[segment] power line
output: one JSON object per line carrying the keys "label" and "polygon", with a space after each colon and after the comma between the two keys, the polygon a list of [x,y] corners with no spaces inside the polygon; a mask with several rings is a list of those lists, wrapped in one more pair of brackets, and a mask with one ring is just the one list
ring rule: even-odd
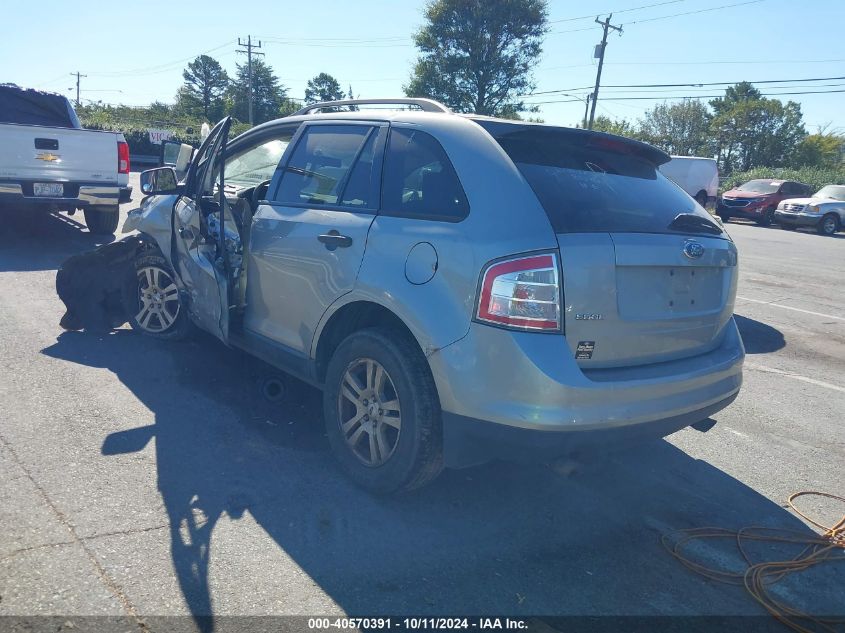
{"label": "power line", "polygon": [[[640,96],[632,97],[614,96],[605,98],[606,101],[654,100],[667,100],[717,98],[722,98],[725,94],[716,94],[714,95],[685,95],[671,96],[665,95],[649,97]],[[763,97],[800,95],[815,94],[824,94],[845,93],[845,89],[839,90],[813,91],[780,92],[774,93],[760,93]],[[566,100],[554,100],[538,102],[532,102],[527,105],[539,105],[561,103],[568,103],[578,101],[573,99]]]}
{"label": "power line", "polygon": [[[627,26],[660,20],[683,16],[697,14],[759,3],[768,0],[747,0],[744,2],[734,3],[725,5],[692,11],[672,14],[639,20],[623,24],[623,26]],[[586,27],[582,28],[556,31],[551,31],[551,33],[558,34],[579,32],[593,29],[595,27]]]}
{"label": "power line", "polygon": [[[688,0],[667,0],[665,1],[626,9],[609,11],[599,11],[598,14],[617,13],[615,14],[630,12],[644,9],[687,1]],[[588,15],[552,20],[548,21],[549,24],[561,23],[593,18],[596,14],[594,13]]]}
{"label": "power line", "polygon": [[[647,89],[636,89],[632,90],[628,89],[610,89],[625,93],[657,93],[676,92],[676,90],[667,88],[651,88]],[[836,83],[826,83],[812,84],[801,86],[803,88],[811,88],[836,87],[845,86],[842,82],[838,82]],[[785,85],[783,86],[770,86],[769,89],[786,89],[795,88],[796,86]],[[701,88],[695,88],[695,90],[701,90],[703,91],[712,90],[712,87],[703,87]],[[618,94],[618,92],[612,92],[609,94]]]}
{"label": "power line", "polygon": [[[687,61],[683,62],[661,61],[607,62],[607,65],[616,66],[653,66],[676,65],[717,65],[788,64],[834,63],[838,63],[845,62],[845,59],[824,59],[820,60],[731,60]],[[541,67],[537,69],[541,71],[576,68],[593,67],[595,64],[577,64],[573,65],[566,65]]]}
{"label": "power line", "polygon": [[[607,85],[603,87],[608,88],[634,88],[695,87],[710,86],[733,85],[744,82],[754,84],[790,83],[803,82],[811,82],[841,80],[845,79],[845,75],[836,77],[806,78],[774,80],[738,81],[729,81],[698,83],[666,84],[639,84]],[[581,87],[572,87],[564,89],[558,89],[546,91],[537,91],[520,95],[522,97],[561,93],[589,89],[590,85]]]}
{"label": "power line", "polygon": [[92,76],[110,77],[130,74],[135,75],[156,74],[160,72],[167,72],[187,61],[193,61],[197,56],[204,55],[211,53],[229,46],[233,43],[233,39],[222,44],[188,57],[152,66],[116,71],[110,71],[90,72]]}

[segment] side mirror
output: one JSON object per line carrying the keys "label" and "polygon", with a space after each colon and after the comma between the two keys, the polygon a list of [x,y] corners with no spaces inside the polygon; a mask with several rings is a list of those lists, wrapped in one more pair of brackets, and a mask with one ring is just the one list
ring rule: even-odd
{"label": "side mirror", "polygon": [[172,167],[176,170],[177,176],[182,177],[186,174],[195,150],[191,145],[172,141],[163,141],[161,145],[159,166],[167,166]]}
{"label": "side mirror", "polygon": [[142,193],[147,196],[154,195],[164,195],[177,193],[178,182],[175,170],[171,167],[161,167],[145,171],[140,174],[140,185]]}

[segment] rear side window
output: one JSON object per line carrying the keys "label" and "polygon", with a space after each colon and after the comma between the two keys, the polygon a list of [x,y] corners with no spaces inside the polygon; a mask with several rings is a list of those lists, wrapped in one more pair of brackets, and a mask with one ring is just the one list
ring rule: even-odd
{"label": "rear side window", "polygon": [[455,170],[439,142],[429,134],[418,130],[403,128],[392,128],[385,160],[383,175],[382,215],[457,222],[466,217],[469,212],[468,202]]}
{"label": "rear side window", "polygon": [[67,99],[62,96],[29,89],[25,89],[9,86],[0,86],[0,123],[10,123],[69,128],[81,128],[80,123]]}
{"label": "rear side window", "polygon": [[[362,182],[371,183],[370,173],[362,173],[372,169],[372,142],[377,133],[377,128],[359,125],[316,125],[308,128],[302,136],[285,168],[275,201],[285,204],[328,206],[344,204],[363,207],[370,206],[372,196],[369,191],[364,192]],[[360,162],[362,166],[357,170],[353,167]]]}
{"label": "rear side window", "polygon": [[627,147],[625,142],[582,134],[578,136],[556,133],[552,127],[503,135],[496,139],[529,183],[546,212],[556,232],[627,232],[670,233],[669,225],[680,214],[694,214],[711,221],[711,216],[700,208],[690,197],[658,171],[656,164]]}

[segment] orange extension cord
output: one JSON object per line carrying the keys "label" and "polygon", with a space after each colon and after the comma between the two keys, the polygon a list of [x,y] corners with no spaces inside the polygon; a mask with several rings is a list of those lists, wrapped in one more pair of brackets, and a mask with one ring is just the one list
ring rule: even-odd
{"label": "orange extension cord", "polygon": [[[661,541],[664,547],[685,566],[695,572],[713,580],[736,585],[743,585],[752,596],[775,618],[790,628],[803,633],[814,633],[818,631],[836,632],[835,626],[842,624],[845,620],[823,620],[790,607],[774,599],[766,588],[793,572],[805,570],[822,563],[845,559],[845,515],[832,527],[824,526],[799,510],[793,500],[803,496],[820,496],[845,503],[845,498],[833,494],[811,491],[802,491],[791,495],[787,502],[792,511],[824,532],[820,535],[810,536],[802,531],[755,526],[743,528],[737,531],[713,527],[707,527],[677,530],[662,536]],[[693,540],[734,538],[738,550],[747,564],[745,572],[734,573],[708,567],[693,560],[683,552],[684,546]],[[773,543],[789,543],[805,545],[804,549],[793,559],[785,561],[752,562],[744,546],[749,541],[763,541]]]}

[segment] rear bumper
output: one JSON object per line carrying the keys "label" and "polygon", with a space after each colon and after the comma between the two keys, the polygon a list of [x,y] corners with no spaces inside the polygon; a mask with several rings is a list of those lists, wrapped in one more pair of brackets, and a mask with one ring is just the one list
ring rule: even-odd
{"label": "rear bumper", "polygon": [[[444,450],[449,465],[473,463],[460,456],[467,444],[461,438],[477,439],[493,457],[508,457],[510,447],[535,448],[546,457],[582,443],[592,444],[663,436],[708,417],[731,402],[741,387],[744,350],[736,325],[731,317],[721,333],[718,348],[694,357],[632,368],[583,370],[578,366],[564,336],[517,332],[473,323],[466,337],[428,356],[444,413]],[[493,451],[489,445],[499,438],[505,445]]]}
{"label": "rear bumper", "polygon": [[790,212],[776,211],[774,216],[776,222],[795,226],[814,226],[818,224],[822,216],[819,214],[812,214],[800,212],[794,213]]}
{"label": "rear bumper", "polygon": [[639,442],[659,439],[707,418],[728,406],[736,399],[738,391],[725,399],[697,410],[655,421],[575,432],[536,430],[506,426],[444,412],[443,417],[444,443],[444,462],[447,467],[458,468],[479,464],[495,459],[511,461],[552,461],[559,458],[584,453],[601,453],[630,446]]}
{"label": "rear bumper", "polygon": [[117,184],[112,185],[64,182],[65,197],[37,197],[33,195],[32,182],[0,182],[0,203],[18,206],[39,206],[52,205],[69,208],[83,208],[89,206],[113,206],[119,203],[121,192],[120,188]]}

